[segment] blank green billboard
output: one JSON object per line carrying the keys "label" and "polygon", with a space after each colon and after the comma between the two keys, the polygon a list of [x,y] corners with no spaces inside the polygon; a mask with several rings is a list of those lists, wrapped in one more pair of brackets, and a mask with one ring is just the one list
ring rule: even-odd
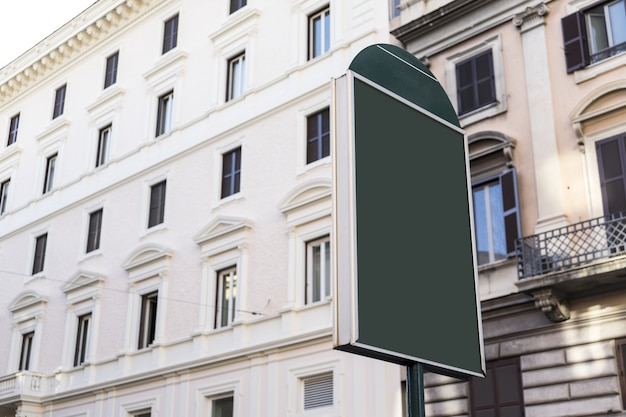
{"label": "blank green billboard", "polygon": [[[429,370],[454,376],[485,375],[481,321],[476,281],[466,138],[465,134],[448,112],[441,118],[423,107],[448,109],[448,100],[438,83],[424,100],[429,103],[424,106],[409,100],[411,93],[391,91],[380,84],[405,86],[411,83],[376,81],[349,69],[346,75],[334,81],[333,95],[334,117],[333,146],[334,157],[333,240],[335,263],[335,348],[402,364],[421,363]],[[382,77],[423,76],[428,83],[436,82],[417,72],[420,64],[408,62],[406,55],[396,60],[394,47],[386,44],[381,56],[374,54],[372,59],[392,59],[388,65],[400,65],[403,69],[390,73],[382,71]],[[447,100],[443,104],[432,101]]]}

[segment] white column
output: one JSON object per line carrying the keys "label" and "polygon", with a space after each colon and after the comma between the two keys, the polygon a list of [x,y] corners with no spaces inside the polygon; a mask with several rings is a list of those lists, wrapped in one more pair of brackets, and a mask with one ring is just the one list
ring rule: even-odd
{"label": "white column", "polygon": [[534,7],[528,7],[524,12],[517,15],[513,18],[513,24],[520,29],[523,49],[530,124],[531,141],[533,150],[538,216],[535,233],[539,233],[567,225],[563,199],[563,186],[557,145],[551,85],[550,81],[544,17],[549,11],[545,4],[540,4]]}

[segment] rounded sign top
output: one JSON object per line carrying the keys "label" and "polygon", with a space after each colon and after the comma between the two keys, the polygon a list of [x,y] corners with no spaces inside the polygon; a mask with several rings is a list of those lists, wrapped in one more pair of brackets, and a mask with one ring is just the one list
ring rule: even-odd
{"label": "rounded sign top", "polygon": [[364,48],[352,61],[348,69],[364,77],[438,116],[456,126],[460,127],[457,115],[447,95],[438,81],[426,66],[417,58],[402,48],[389,44],[377,44]]}

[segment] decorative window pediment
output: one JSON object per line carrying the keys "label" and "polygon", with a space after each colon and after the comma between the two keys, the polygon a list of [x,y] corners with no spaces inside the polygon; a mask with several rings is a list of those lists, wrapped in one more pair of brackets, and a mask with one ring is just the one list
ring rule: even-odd
{"label": "decorative window pediment", "polygon": [[279,205],[280,211],[288,217],[289,226],[305,222],[309,219],[315,219],[331,214],[331,208],[332,184],[330,179],[321,178],[308,181],[298,185],[287,194],[281,201]]}
{"label": "decorative window pediment", "polygon": [[626,80],[618,80],[604,85],[593,91],[577,104],[569,115],[571,119],[578,137],[579,145],[583,146],[584,137],[592,137],[597,135],[607,137],[626,130],[626,121],[625,117],[626,111]]}
{"label": "decorative window pediment", "polygon": [[157,261],[164,261],[170,258],[172,255],[171,251],[167,248],[163,246],[155,244],[148,244],[142,246],[137,249],[123,262],[122,267],[127,271],[141,267]]}
{"label": "decorative window pediment", "polygon": [[67,295],[85,292],[91,292],[98,289],[105,280],[102,276],[96,273],[84,271],[79,271],[72,276],[60,289]]}
{"label": "decorative window pediment", "polygon": [[218,216],[198,232],[194,237],[194,241],[203,247],[203,254],[208,255],[219,252],[219,248],[223,246],[231,248],[239,245],[245,241],[245,233],[252,228],[252,222],[246,218],[223,216]]}
{"label": "decorative window pediment", "polygon": [[494,131],[483,131],[468,136],[468,147],[470,164],[472,176],[472,180],[475,181],[485,176],[489,176],[513,167],[513,151],[515,147],[515,140],[504,134]]}
{"label": "decorative window pediment", "polygon": [[9,305],[8,308],[13,314],[21,310],[41,308],[43,308],[43,305],[47,302],[47,298],[42,296],[36,292],[31,290],[28,290],[17,295]]}

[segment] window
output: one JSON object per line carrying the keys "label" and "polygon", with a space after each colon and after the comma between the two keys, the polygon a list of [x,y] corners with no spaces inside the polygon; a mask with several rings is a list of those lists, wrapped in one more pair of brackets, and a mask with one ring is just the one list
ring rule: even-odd
{"label": "window", "polygon": [[597,3],[589,8],[581,10],[562,19],[562,30],[567,70],[568,74],[593,63],[606,59],[612,56],[626,52],[626,0],[614,0],[607,2]]}
{"label": "window", "polygon": [[81,366],[85,361],[87,355],[88,343],[89,331],[91,320],[91,312],[78,317],[78,322],[76,339],[74,359],[74,366]]}
{"label": "window", "polygon": [[492,131],[473,133],[468,139],[468,145],[472,183],[474,226],[476,248],[477,252],[476,256],[478,265],[489,264],[515,256],[516,252],[515,242],[521,235],[516,170],[512,167],[513,161],[514,140],[505,135]]}
{"label": "window", "polygon": [[330,155],[330,126],[329,109],[325,109],[308,117],[307,120],[307,164],[323,158]]}
{"label": "window", "polygon": [[157,124],[156,129],[156,135],[157,137],[170,131],[171,127],[172,120],[173,98],[173,91],[169,91],[169,92],[159,97],[158,102]]}
{"label": "window", "polygon": [[307,243],[306,248],[307,253],[306,256],[307,269],[306,274],[306,304],[323,300],[330,295],[330,290],[331,284],[330,273],[331,269],[330,264],[330,241],[329,236]]}
{"label": "window", "polygon": [[47,240],[47,233],[41,235],[36,238],[34,255],[32,273],[34,275],[44,270],[44,266],[45,259]]}
{"label": "window", "polygon": [[57,89],[55,93],[55,97],[53,113],[53,119],[57,118],[63,114],[65,101],[66,91],[66,84]]}
{"label": "window", "polygon": [[400,0],[391,0],[390,3],[390,9],[391,7],[390,13],[390,17],[393,18],[400,16],[401,13],[399,8],[400,2]]}
{"label": "window", "polygon": [[237,280],[237,269],[233,267],[217,272],[217,284],[215,308],[215,328],[227,327],[227,326],[231,325],[235,318],[236,312]]}
{"label": "window", "polygon": [[226,101],[234,99],[242,95],[244,91],[245,71],[245,52],[228,61],[228,72]]}
{"label": "window", "polygon": [[303,402],[304,410],[309,410],[322,407],[332,406],[334,401],[333,398],[333,372],[322,374],[302,379],[303,387]]}
{"label": "window", "polygon": [[162,53],[164,54],[177,46],[178,22],[178,15],[176,15],[164,22],[164,32]]}
{"label": "window", "polygon": [[10,183],[10,179],[7,179],[0,184],[0,216],[4,214],[6,212],[8,196],[9,187]]}
{"label": "window", "polygon": [[230,396],[213,399],[211,401],[211,417],[233,417],[234,396]]}
{"label": "window", "polygon": [[155,226],[164,222],[165,197],[166,193],[166,181],[164,180],[152,186],[150,192],[150,200],[149,209],[148,224],[148,228]]}
{"label": "window", "polygon": [[245,0],[230,0],[230,12],[231,14],[243,7],[247,4],[247,1]]}
{"label": "window", "polygon": [[32,348],[34,336],[34,332],[30,332],[22,335],[22,341],[20,353],[20,359],[18,369],[24,371],[29,370],[31,365],[30,361],[31,361]]}
{"label": "window", "polygon": [[118,64],[119,52],[115,52],[115,53],[109,56],[106,60],[106,64],[104,86],[105,89],[110,86],[116,83],[117,73]]}
{"label": "window", "polygon": [[112,130],[112,126],[110,125],[99,130],[97,153],[96,162],[95,166],[98,167],[103,165],[107,162],[108,158],[108,154]]}
{"label": "window", "polygon": [[626,339],[622,338],[615,341],[617,353],[616,354],[618,366],[618,372],[619,376],[622,395],[622,403],[624,408],[626,408]]}
{"label": "window", "polygon": [[470,380],[470,398],[471,410],[470,415],[479,416],[496,416],[519,417],[524,416],[524,408],[519,360],[514,359],[491,362],[486,363],[486,374],[485,378],[472,377]]}
{"label": "window", "polygon": [[89,220],[87,242],[86,253],[99,249],[100,245],[101,232],[103,209],[99,209],[89,214]]}
{"label": "window", "polygon": [[241,146],[223,155],[222,175],[221,198],[224,198],[239,192],[240,188],[241,162]]}
{"label": "window", "polygon": [[492,263],[513,256],[515,252],[515,241],[519,236],[517,201],[517,191],[515,169],[504,172],[497,176],[475,184],[472,187],[474,207],[474,221],[476,237],[477,257],[478,265]]}
{"label": "window", "polygon": [[309,34],[308,32],[309,42],[308,51],[309,59],[312,59],[328,52],[330,48],[330,8],[326,8],[308,17],[309,19]]}
{"label": "window", "polygon": [[142,349],[150,346],[154,342],[156,334],[157,305],[158,303],[158,291],[155,291],[142,296],[141,301],[140,322],[138,344],[138,349]]}
{"label": "window", "polygon": [[46,161],[45,177],[44,178],[43,194],[47,193],[53,189],[54,183],[55,170],[57,157],[57,153],[48,157]]}
{"label": "window", "polygon": [[492,52],[490,49],[456,64],[456,74],[458,109],[459,116],[495,102],[496,99],[494,70]]}
{"label": "window", "polygon": [[8,136],[7,146],[9,146],[15,143],[17,139],[18,130],[19,124],[20,114],[17,114],[10,119],[9,133]]}
{"label": "window", "polygon": [[607,215],[618,213],[622,211],[626,212],[626,133],[624,133],[613,137],[596,142],[596,151],[598,163],[600,183],[602,195],[604,214]]}

